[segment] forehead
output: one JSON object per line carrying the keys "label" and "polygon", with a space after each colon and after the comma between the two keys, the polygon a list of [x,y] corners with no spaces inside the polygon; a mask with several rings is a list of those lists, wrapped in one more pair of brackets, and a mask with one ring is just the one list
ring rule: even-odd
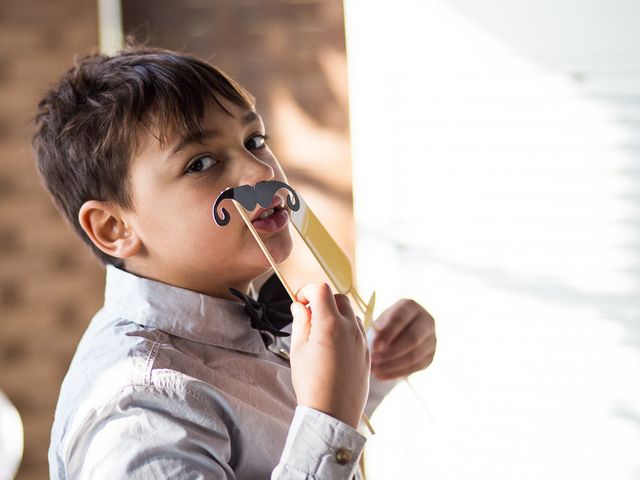
{"label": "forehead", "polygon": [[170,115],[165,112],[151,112],[147,121],[143,121],[138,133],[138,150],[148,147],[152,144],[161,151],[177,151],[189,142],[200,142],[204,136],[209,135],[213,132],[219,135],[239,129],[249,124],[262,121],[259,115],[252,106],[245,106],[239,105],[225,98],[217,98],[205,102],[201,108],[201,114],[197,115],[191,110],[187,112],[176,112]]}

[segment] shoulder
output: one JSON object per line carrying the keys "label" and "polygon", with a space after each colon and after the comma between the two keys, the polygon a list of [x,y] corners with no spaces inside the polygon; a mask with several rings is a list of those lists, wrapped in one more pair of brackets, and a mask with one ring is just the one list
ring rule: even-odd
{"label": "shoulder", "polygon": [[177,399],[187,405],[213,411],[209,395],[203,395],[205,385],[183,373],[175,366],[174,349],[168,335],[159,330],[142,326],[126,319],[115,317],[102,310],[95,315],[80,341],[62,385],[56,411],[52,435],[52,443],[71,430],[76,424],[112,408],[124,408],[131,399],[140,402],[145,398],[157,407],[164,398],[173,400],[165,402],[168,409]]}
{"label": "shoulder", "polygon": [[49,453],[49,463],[53,478],[85,478],[100,479],[123,478],[149,478],[160,471],[176,472],[176,478],[232,478],[230,463],[232,459],[230,425],[203,404],[202,400],[185,389],[147,384],[143,385],[129,384],[98,403],[81,407],[77,413],[66,418],[62,428],[63,434],[53,438]]}
{"label": "shoulder", "polygon": [[203,363],[193,347],[186,348],[183,344],[184,340],[172,336],[158,329],[144,326],[101,310],[95,315],[80,341],[62,385],[56,415],[64,412],[66,405],[73,405],[73,412],[77,414],[76,406],[80,404],[95,408],[109,399],[118,397],[127,392],[135,392],[137,396],[145,392],[153,396],[171,395],[185,398],[190,397],[206,405],[209,401],[201,390],[212,386],[198,379],[197,368]]}
{"label": "shoulder", "polygon": [[62,386],[53,425],[49,454],[50,466],[70,463],[71,457],[82,458],[88,453],[82,452],[98,439],[103,432],[111,431],[121,440],[139,441],[154,434],[158,431],[172,431],[168,438],[194,428],[215,431],[218,438],[227,438],[228,418],[224,413],[227,409],[211,394],[213,387],[195,379],[175,368],[174,361],[175,354],[170,337],[161,331],[139,325],[128,320],[111,316],[101,310],[95,316],[81,339]]}
{"label": "shoulder", "polygon": [[61,394],[75,392],[86,394],[95,390],[115,392],[127,385],[144,383],[163,338],[162,332],[139,325],[129,320],[115,316],[101,309],[93,318],[79,343],[63,383]]}

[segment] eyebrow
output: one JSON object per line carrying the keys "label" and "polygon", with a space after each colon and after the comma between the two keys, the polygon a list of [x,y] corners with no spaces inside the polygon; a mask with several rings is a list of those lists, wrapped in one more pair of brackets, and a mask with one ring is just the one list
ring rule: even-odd
{"label": "eyebrow", "polygon": [[[196,132],[195,137],[184,136],[176,146],[171,151],[167,158],[171,158],[176,154],[187,146],[194,143],[203,143],[204,140],[210,140],[220,136],[220,132],[216,130],[205,130]],[[249,124],[257,120],[260,120],[260,116],[253,110],[243,116],[241,120],[242,124],[245,125]]]}
{"label": "eyebrow", "polygon": [[245,125],[257,120],[260,120],[260,117],[254,110],[250,111],[242,117],[242,123],[245,124]]}
{"label": "eyebrow", "polygon": [[205,130],[196,132],[193,137],[188,136],[184,136],[180,141],[171,151],[167,158],[172,158],[180,151],[190,144],[199,143],[203,143],[203,141],[209,139],[213,139],[219,136],[221,134],[216,130]]}

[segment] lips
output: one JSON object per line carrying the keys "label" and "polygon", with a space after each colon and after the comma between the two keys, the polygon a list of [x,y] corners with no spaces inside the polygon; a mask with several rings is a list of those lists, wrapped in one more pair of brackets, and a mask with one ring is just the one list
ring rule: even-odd
{"label": "lips", "polygon": [[260,208],[255,212],[251,218],[252,223],[256,221],[261,220],[260,217],[263,213],[273,209],[274,213],[284,208],[284,200],[278,196],[275,196],[271,205],[267,208]]}

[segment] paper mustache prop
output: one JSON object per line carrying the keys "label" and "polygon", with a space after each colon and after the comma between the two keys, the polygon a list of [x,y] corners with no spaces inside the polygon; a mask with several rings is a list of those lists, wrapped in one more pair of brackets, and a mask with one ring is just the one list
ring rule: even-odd
{"label": "paper mustache prop", "polygon": [[226,199],[233,199],[240,203],[247,211],[251,211],[255,209],[257,205],[267,208],[272,204],[275,195],[279,190],[284,188],[290,192],[292,196],[287,196],[287,203],[291,211],[297,211],[300,206],[299,198],[297,194],[290,186],[283,182],[273,180],[259,182],[255,186],[245,185],[227,189],[218,196],[212,208],[212,212],[214,219],[219,226],[227,225],[230,221],[230,217],[226,209],[221,207],[222,217],[218,215],[218,207],[221,202]]}

